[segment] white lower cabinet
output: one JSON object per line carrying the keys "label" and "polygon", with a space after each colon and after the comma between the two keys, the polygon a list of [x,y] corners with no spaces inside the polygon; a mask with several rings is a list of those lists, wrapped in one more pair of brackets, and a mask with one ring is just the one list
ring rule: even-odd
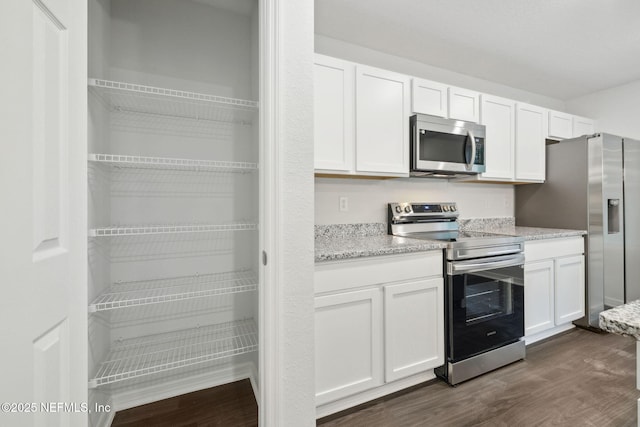
{"label": "white lower cabinet", "polygon": [[382,319],[381,290],[376,288],[317,297],[315,300],[316,404],[320,405],[382,384]]}
{"label": "white lower cabinet", "polygon": [[444,310],[442,264],[442,251],[436,251],[317,263],[315,275],[315,351],[317,416],[324,416],[433,378],[433,368],[444,364]]}
{"label": "white lower cabinet", "polygon": [[525,264],[525,336],[529,336],[546,330],[555,326],[554,311],[554,260],[543,261]]}
{"label": "white lower cabinet", "polygon": [[561,324],[576,320],[584,316],[585,312],[585,263],[583,254],[575,256],[562,258],[555,260],[555,324]]}
{"label": "white lower cabinet", "polygon": [[572,326],[571,322],[584,316],[585,298],[585,277],[584,242],[582,237],[544,240],[525,243],[525,339],[528,344],[560,332]]}
{"label": "white lower cabinet", "polygon": [[385,358],[385,381],[390,382],[442,365],[444,361],[444,348],[443,278],[432,279],[387,286],[384,287],[384,306],[385,320],[384,324],[385,342],[384,348]]}

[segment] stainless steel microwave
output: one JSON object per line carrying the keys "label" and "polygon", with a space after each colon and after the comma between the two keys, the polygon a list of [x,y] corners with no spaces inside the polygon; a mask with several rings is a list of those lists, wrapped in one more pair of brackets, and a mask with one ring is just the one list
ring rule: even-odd
{"label": "stainless steel microwave", "polygon": [[425,115],[417,114],[410,117],[410,140],[411,176],[451,178],[457,175],[471,175],[485,172],[485,126],[474,123]]}

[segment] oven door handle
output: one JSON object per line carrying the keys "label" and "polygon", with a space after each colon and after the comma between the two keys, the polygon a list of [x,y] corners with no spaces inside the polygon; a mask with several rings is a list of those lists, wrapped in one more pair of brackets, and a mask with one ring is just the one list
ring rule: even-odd
{"label": "oven door handle", "polygon": [[487,270],[520,265],[524,264],[525,259],[524,254],[521,253],[513,256],[504,256],[492,258],[483,261],[477,260],[453,262],[448,262],[448,274],[453,275],[476,271]]}

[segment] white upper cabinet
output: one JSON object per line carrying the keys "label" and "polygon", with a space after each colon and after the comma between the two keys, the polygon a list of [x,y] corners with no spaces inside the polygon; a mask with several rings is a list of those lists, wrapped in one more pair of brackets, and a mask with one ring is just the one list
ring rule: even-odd
{"label": "white upper cabinet", "polygon": [[582,117],[577,116],[573,116],[573,137],[578,137],[584,135],[590,135],[595,133],[595,124],[594,120]]}
{"label": "white upper cabinet", "polygon": [[515,177],[516,181],[543,182],[545,178],[545,142],[547,123],[547,110],[533,105],[518,103],[516,107],[516,148]]}
{"label": "white upper cabinet", "polygon": [[486,171],[481,175],[481,179],[498,180],[510,180],[514,179],[515,165],[515,109],[516,105],[514,101],[507,99],[481,94],[480,113],[481,124],[486,125],[485,152],[485,157]]}
{"label": "white upper cabinet", "polygon": [[410,78],[404,75],[364,66],[357,65],[356,70],[356,171],[365,174],[382,174],[402,176],[409,176],[409,136]]}
{"label": "white upper cabinet", "polygon": [[584,135],[593,134],[595,131],[595,122],[591,119],[556,111],[549,111],[548,134],[549,138],[558,140],[576,137]]}
{"label": "white upper cabinet", "polygon": [[355,116],[355,65],[349,62],[316,54],[314,67],[314,164],[316,169],[330,172],[347,173],[353,168],[353,161],[355,138],[354,128]]}
{"label": "white upper cabinet", "polygon": [[554,139],[560,139],[571,138],[573,135],[573,116],[569,114],[561,112],[549,110],[548,115],[548,137]]}
{"label": "white upper cabinet", "polygon": [[432,115],[442,117],[447,117],[448,111],[448,86],[444,84],[422,79],[412,78],[412,112],[415,113]]}
{"label": "white upper cabinet", "polygon": [[448,95],[448,102],[449,106],[448,117],[454,119],[478,123],[480,119],[479,104],[480,93],[469,90],[455,87],[449,87]]}

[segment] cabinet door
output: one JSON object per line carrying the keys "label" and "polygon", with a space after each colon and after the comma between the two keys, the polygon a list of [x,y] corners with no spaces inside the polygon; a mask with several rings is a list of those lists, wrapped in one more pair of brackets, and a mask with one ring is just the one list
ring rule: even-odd
{"label": "cabinet door", "polygon": [[573,137],[578,137],[584,135],[590,135],[595,133],[595,122],[591,119],[575,116],[573,116]]}
{"label": "cabinet door", "polygon": [[547,119],[545,110],[539,107],[527,104],[517,104],[516,109],[516,152],[515,172],[516,180],[542,182],[545,178],[545,140]]}
{"label": "cabinet door", "polygon": [[355,88],[355,64],[316,54],[314,66],[314,164],[316,169],[344,172],[353,171],[354,139],[355,141],[354,128],[355,112],[354,108]]}
{"label": "cabinet door", "polygon": [[480,93],[460,88],[450,87],[448,100],[449,106],[449,110],[448,114],[449,118],[478,123],[480,118],[479,107],[479,94]]}
{"label": "cabinet door", "polygon": [[560,139],[571,138],[573,135],[573,128],[572,130],[573,119],[572,115],[566,113],[555,111],[548,111],[548,134],[549,138]]}
{"label": "cabinet door", "polygon": [[448,101],[448,86],[444,84],[421,79],[412,78],[412,112],[416,113],[432,115],[442,117],[447,117]]}
{"label": "cabinet door", "polygon": [[408,176],[409,170],[409,141],[409,87],[410,81],[407,76],[363,66],[356,66],[356,171],[380,174],[403,175]]}
{"label": "cabinet door", "polygon": [[482,175],[483,179],[514,179],[514,171],[515,125],[515,102],[505,99],[482,94],[481,97],[481,124],[486,126],[485,158],[486,166],[486,171]]}
{"label": "cabinet door", "polygon": [[443,278],[432,279],[394,285],[384,286],[385,344],[385,381],[389,382],[440,366],[444,363],[444,349]]}
{"label": "cabinet door", "polygon": [[525,303],[525,336],[529,336],[554,327],[555,322],[554,315],[554,260],[543,261],[525,264],[525,283],[524,287]]}
{"label": "cabinet door", "polygon": [[383,384],[382,347],[382,305],[380,288],[315,297],[315,355],[316,405],[321,405]]}
{"label": "cabinet door", "polygon": [[583,255],[579,255],[555,260],[555,322],[557,326],[580,318],[584,316],[585,300],[585,264]]}

